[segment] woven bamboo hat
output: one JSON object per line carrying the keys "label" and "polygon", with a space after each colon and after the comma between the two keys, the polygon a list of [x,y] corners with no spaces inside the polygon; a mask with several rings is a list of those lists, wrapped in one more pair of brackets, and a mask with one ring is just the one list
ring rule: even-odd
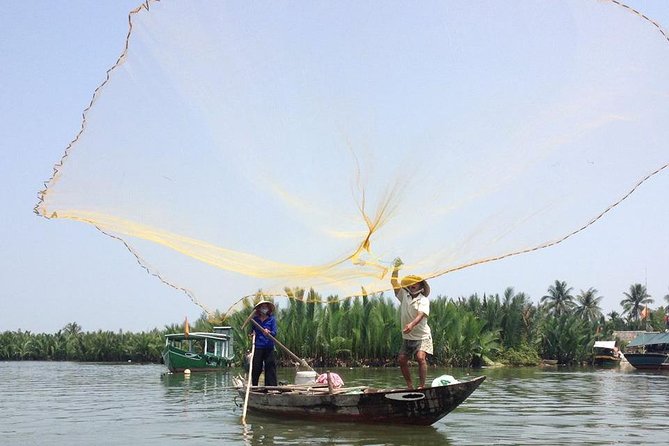
{"label": "woven bamboo hat", "polygon": [[266,300],[264,300],[259,302],[254,306],[254,310],[257,312],[259,312],[260,307],[265,304],[267,304],[270,308],[270,314],[273,314],[275,310],[275,306],[274,303],[271,302]]}
{"label": "woven bamboo hat", "polygon": [[417,284],[421,284],[422,289],[422,293],[426,298],[430,292],[430,288],[426,281],[422,277],[415,275],[409,275],[401,279],[401,287],[406,288],[412,285]]}

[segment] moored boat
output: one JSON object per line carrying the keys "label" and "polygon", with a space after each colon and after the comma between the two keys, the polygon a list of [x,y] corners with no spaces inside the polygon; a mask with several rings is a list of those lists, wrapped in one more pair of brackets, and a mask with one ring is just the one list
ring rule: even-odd
{"label": "moored boat", "polygon": [[637,369],[654,370],[669,370],[669,357],[667,354],[659,353],[627,353],[625,356],[629,363]]}
{"label": "moored boat", "polygon": [[593,348],[593,361],[595,365],[604,366],[615,366],[620,364],[621,358],[621,354],[619,349],[616,345],[616,341],[595,341]]}
{"label": "moored boat", "polygon": [[[277,386],[273,387],[251,387],[248,396],[248,409],[253,412],[285,417],[329,421],[430,425],[441,419],[467,399],[485,379],[485,375],[473,379],[440,386],[417,389],[379,389],[368,387],[346,387],[334,389],[325,384]],[[246,389],[242,383],[238,383],[238,390],[240,398],[244,399]]]}
{"label": "moored boat", "polygon": [[649,370],[669,370],[669,333],[653,333],[649,332],[640,334],[628,344],[627,348],[631,350],[625,352],[624,356],[631,365],[638,369]]}
{"label": "moored boat", "polygon": [[162,353],[163,361],[170,372],[177,373],[187,370],[194,372],[221,370],[229,366],[233,358],[232,338],[231,327],[214,327],[214,332],[197,332],[175,333],[165,335],[166,342]]}

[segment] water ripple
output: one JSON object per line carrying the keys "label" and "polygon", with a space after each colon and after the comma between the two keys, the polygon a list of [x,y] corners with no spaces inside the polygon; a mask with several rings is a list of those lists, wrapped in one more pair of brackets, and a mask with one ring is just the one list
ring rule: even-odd
{"label": "water ripple", "polygon": [[[180,375],[164,375],[164,367],[157,365],[60,363],[48,362],[0,362],[0,372],[4,378],[0,383],[1,406],[0,435],[3,444],[38,445],[125,445],[129,443],[147,445],[192,445],[215,441],[231,445],[411,445],[416,444],[449,445],[547,445],[587,444],[592,445],[632,444],[639,445],[664,445],[669,443],[669,375],[624,370],[564,369],[495,369],[468,371],[472,375],[486,374],[488,379],[463,405],[430,428],[342,423],[308,423],[301,420],[285,420],[249,414],[247,426],[240,424],[241,408],[234,402],[236,394],[231,388],[231,378],[237,371],[191,375],[190,379]],[[384,387],[401,385],[402,379],[398,369],[343,369],[335,371],[350,385],[368,384]],[[430,376],[446,373],[459,377],[467,371],[448,369],[430,369]],[[291,379],[292,370],[280,370],[280,379]]]}

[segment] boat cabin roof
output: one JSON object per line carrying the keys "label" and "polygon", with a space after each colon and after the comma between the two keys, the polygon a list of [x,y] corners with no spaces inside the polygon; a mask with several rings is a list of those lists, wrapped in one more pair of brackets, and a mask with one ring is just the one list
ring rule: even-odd
{"label": "boat cabin roof", "polygon": [[665,344],[669,344],[669,333],[649,332],[640,334],[629,343],[628,347],[642,346],[646,345]]}
{"label": "boat cabin roof", "polygon": [[230,335],[226,333],[197,332],[192,332],[187,335],[184,333],[176,333],[166,334],[165,336],[167,340],[175,341],[182,340],[201,340],[206,339],[218,341],[226,341],[230,340]]}
{"label": "boat cabin roof", "polygon": [[616,346],[616,341],[596,341],[593,347],[595,348],[614,349]]}

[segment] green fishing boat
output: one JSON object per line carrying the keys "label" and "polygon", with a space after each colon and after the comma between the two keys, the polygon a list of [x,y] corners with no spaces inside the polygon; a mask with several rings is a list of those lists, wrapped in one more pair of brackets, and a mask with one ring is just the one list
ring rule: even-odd
{"label": "green fishing boat", "polygon": [[230,366],[233,358],[232,331],[231,327],[214,327],[214,332],[190,332],[169,334],[165,335],[166,341],[162,354],[163,361],[170,372],[177,373],[186,371],[196,372],[222,370]]}

